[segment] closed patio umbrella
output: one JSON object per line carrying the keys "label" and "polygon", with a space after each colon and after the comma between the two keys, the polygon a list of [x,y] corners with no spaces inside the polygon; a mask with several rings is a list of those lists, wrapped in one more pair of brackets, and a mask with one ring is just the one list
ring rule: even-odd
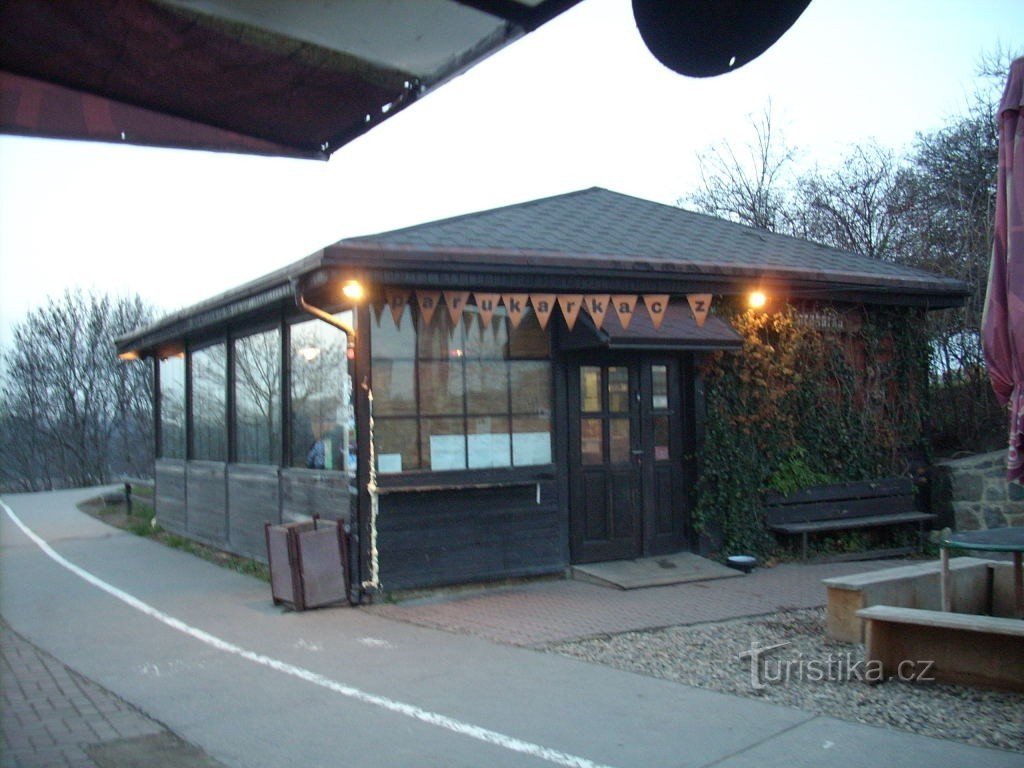
{"label": "closed patio umbrella", "polygon": [[994,241],[982,328],[982,339],[991,382],[999,400],[1010,407],[1010,424],[1007,480],[1024,484],[1024,113],[1024,58],[1019,58],[1012,63],[1008,80],[999,108],[999,156]]}

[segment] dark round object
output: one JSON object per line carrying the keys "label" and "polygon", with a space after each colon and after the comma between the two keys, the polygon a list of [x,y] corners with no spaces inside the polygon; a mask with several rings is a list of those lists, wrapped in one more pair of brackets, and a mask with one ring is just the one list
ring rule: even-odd
{"label": "dark round object", "polygon": [[640,34],[652,54],[663,64],[677,73],[694,77],[712,77],[737,69],[759,56],[778,40],[793,24],[809,4],[809,0],[632,0],[634,16]]}

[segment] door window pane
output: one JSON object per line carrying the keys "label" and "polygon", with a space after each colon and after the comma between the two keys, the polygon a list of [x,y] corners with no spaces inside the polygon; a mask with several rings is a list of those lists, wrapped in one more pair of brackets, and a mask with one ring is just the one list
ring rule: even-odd
{"label": "door window pane", "polygon": [[226,380],[227,368],[226,344],[219,343],[191,353],[193,450],[193,459],[227,462]]}
{"label": "door window pane", "polygon": [[279,465],[281,452],[281,349],[280,330],[276,329],[235,340],[235,364],[236,457],[239,462]]}
{"label": "door window pane", "polygon": [[609,448],[609,462],[613,464],[621,464],[630,462],[630,420],[626,418],[614,418],[609,420],[610,443]]}
{"label": "door window pane", "polygon": [[629,408],[629,373],[626,367],[608,367],[608,411],[613,412],[627,412]]}
{"label": "door window pane", "polygon": [[581,448],[582,464],[587,465],[598,465],[603,463],[603,420],[599,418],[581,419]]}
{"label": "door window pane", "polygon": [[654,459],[657,461],[670,460],[669,415],[659,415],[653,417],[654,447]]}
{"label": "door window pane", "polygon": [[183,459],[186,455],[185,380],[185,360],[183,355],[161,360],[159,365],[160,407],[160,420],[161,428],[160,451],[161,457]]}
{"label": "door window pane", "polygon": [[582,412],[601,412],[601,368],[596,366],[581,366],[580,371],[581,403]]}
{"label": "door window pane", "polygon": [[666,365],[652,365],[652,409],[668,409],[668,370]]}

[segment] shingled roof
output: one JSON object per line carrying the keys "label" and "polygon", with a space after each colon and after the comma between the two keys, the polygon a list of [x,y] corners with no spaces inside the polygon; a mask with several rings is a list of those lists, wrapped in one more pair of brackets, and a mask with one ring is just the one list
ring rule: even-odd
{"label": "shingled roof", "polygon": [[813,242],[762,230],[597,187],[344,241],[331,248],[341,258],[343,251],[375,251],[380,259],[401,254],[443,255],[443,261],[470,264],[483,262],[544,268],[568,267],[735,277],[840,284],[924,294],[956,303],[968,292],[965,283],[924,271],[824,246]]}

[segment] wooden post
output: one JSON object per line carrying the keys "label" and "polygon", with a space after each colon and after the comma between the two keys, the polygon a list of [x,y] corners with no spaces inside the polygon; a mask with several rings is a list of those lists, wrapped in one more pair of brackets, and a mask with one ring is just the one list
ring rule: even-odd
{"label": "wooden post", "polygon": [[130,517],[132,514],[132,486],[130,482],[125,482],[124,485],[125,493],[126,511],[126,515]]}

